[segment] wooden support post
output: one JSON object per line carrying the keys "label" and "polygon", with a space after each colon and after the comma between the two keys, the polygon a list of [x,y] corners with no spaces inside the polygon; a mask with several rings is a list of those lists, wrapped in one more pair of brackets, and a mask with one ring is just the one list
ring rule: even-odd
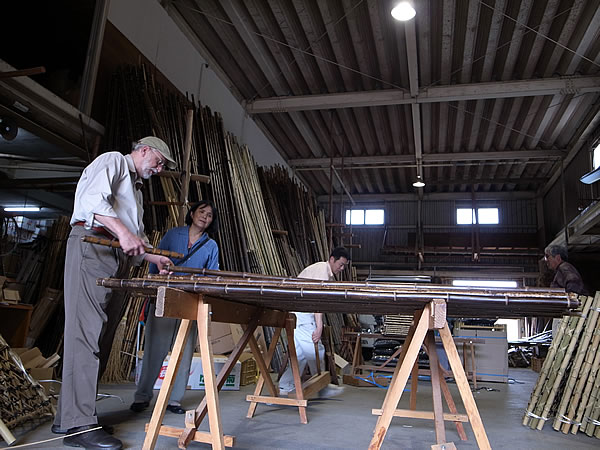
{"label": "wooden support post", "polygon": [[[295,384],[296,392],[295,396],[297,400],[304,400],[301,378],[301,373],[300,375],[295,346],[294,335],[295,321],[293,317],[288,317],[286,320],[285,326],[288,343],[288,347],[289,357]],[[298,406],[301,424],[307,424],[306,407],[302,406]]]}
{"label": "wooden support post", "polygon": [[483,450],[491,449],[488,439],[475,402],[467,379],[465,374],[455,345],[448,326],[447,324],[439,330],[443,345],[446,351],[452,371],[470,422],[479,448]]}
{"label": "wooden support post", "polygon": [[476,365],[475,356],[474,345],[472,341],[470,344],[471,368],[473,385],[473,389],[477,389],[477,380]]}
{"label": "wooden support post", "polygon": [[357,334],[355,343],[352,363],[353,371],[353,375],[357,375],[362,374],[362,370],[358,368],[362,363],[362,350],[360,338],[360,332]]}
{"label": "wooden support post", "polygon": [[431,307],[427,304],[414,330],[414,335],[406,341],[403,350],[403,359],[402,364],[398,364],[384,401],[382,409],[382,414],[377,421],[372,439],[369,446],[369,450],[380,449],[403,391],[422,344],[428,329]]}
{"label": "wooden support post", "polygon": [[417,393],[418,387],[418,373],[419,375],[418,357],[414,364],[411,375],[411,381],[410,404],[410,410],[416,410]]}
{"label": "wooden support post", "polygon": [[446,442],[445,429],[443,415],[443,408],[441,395],[440,378],[439,362],[436,350],[435,337],[434,339],[433,331],[429,330],[425,340],[430,363],[432,391],[434,419],[436,438],[437,444],[442,444]]}
{"label": "wooden support post", "polygon": [[159,432],[166,409],[167,403],[170,396],[177,371],[183,352],[184,347],[192,324],[190,320],[182,319],[179,328],[175,343],[172,350],[167,369],[153,412],[146,436],[142,448],[146,450],[154,449]]}

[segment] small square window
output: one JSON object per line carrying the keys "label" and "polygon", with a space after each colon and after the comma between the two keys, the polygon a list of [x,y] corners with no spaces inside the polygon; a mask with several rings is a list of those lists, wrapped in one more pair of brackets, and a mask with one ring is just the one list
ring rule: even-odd
{"label": "small square window", "polygon": [[380,225],[384,224],[384,209],[353,209],[351,210],[346,210],[346,225]]}
{"label": "small square window", "polygon": [[457,208],[457,224],[462,225],[470,225],[475,223],[482,224],[499,224],[499,215],[498,208],[477,208],[477,219],[475,216],[474,210],[470,208]]}

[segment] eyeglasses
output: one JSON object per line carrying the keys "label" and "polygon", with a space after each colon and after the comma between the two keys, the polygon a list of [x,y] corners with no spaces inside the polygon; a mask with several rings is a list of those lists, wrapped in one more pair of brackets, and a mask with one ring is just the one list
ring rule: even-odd
{"label": "eyeglasses", "polygon": [[166,165],[166,161],[162,159],[162,155],[157,151],[154,149],[152,149],[154,153],[160,155],[157,162],[158,166],[162,167],[163,169]]}

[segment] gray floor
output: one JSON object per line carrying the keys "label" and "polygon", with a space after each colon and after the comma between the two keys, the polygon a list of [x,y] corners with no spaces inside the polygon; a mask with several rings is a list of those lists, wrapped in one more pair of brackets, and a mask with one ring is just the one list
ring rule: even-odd
{"label": "gray floor", "polygon": [[[224,391],[220,396],[224,433],[235,436],[235,449],[367,449],[371,438],[376,419],[371,413],[371,408],[380,408],[385,394],[385,389],[347,387],[342,395],[334,399],[310,401],[308,411],[309,424],[300,425],[297,409],[290,407],[273,407],[259,405],[254,419],[246,419],[247,404],[244,397],[253,391],[254,386],[247,386],[238,391]],[[541,432],[520,425],[538,374],[528,369],[511,369],[510,376],[515,381],[511,384],[493,383],[478,383],[494,391],[480,390],[474,394],[492,449],[585,449],[600,448],[600,440],[581,434],[567,435],[554,431],[549,422]],[[102,385],[101,392],[121,396],[123,403],[117,398],[102,399],[97,405],[99,416],[103,423],[116,425],[116,434],[128,448],[140,448],[144,438],[143,430],[151,415],[151,410],[136,415],[127,408],[133,399],[134,385]],[[394,418],[385,439],[383,448],[428,449],[436,442],[432,421]],[[50,431],[50,422],[20,435],[15,445],[35,442],[55,437]],[[447,439],[463,450],[477,448],[470,426],[465,424],[468,440],[461,443],[453,423],[446,424]],[[418,409],[431,410],[430,384],[426,381],[419,381]],[[203,391],[187,391],[183,407],[193,409],[201,399]],[[175,438],[159,437],[157,449],[178,449]],[[164,424],[182,428],[183,417],[166,412]],[[63,448],[61,439],[32,446],[27,448]],[[400,408],[408,408],[408,393],[400,401]],[[209,448],[206,444],[192,443],[189,448]],[[451,382],[450,389],[458,400],[457,387]],[[465,411],[457,400],[459,412]],[[208,430],[206,420],[201,429]]]}

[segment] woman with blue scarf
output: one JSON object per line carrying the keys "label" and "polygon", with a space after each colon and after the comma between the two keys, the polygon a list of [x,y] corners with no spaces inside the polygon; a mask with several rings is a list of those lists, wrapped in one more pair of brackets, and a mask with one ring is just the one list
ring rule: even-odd
{"label": "woman with blue scarf", "polygon": [[[174,260],[175,265],[196,268],[219,269],[219,252],[217,244],[208,234],[216,232],[218,226],[217,211],[212,202],[207,200],[202,200],[191,207],[186,216],[185,222],[187,226],[174,228],[168,231],[157,248],[174,251],[186,255],[180,260]],[[129,409],[135,412],[141,412],[147,408],[153,396],[153,387],[161,369],[164,358],[172,348],[181,319],[165,318],[156,318],[155,313],[155,303],[151,302],[146,321],[144,354],[141,373],[134,399]],[[185,410],[181,406],[180,402],[185,392],[195,345],[197,341],[197,327],[193,326],[188,337],[169,402],[167,410],[177,414],[184,414]],[[158,267],[151,263],[149,273],[158,273]]]}

